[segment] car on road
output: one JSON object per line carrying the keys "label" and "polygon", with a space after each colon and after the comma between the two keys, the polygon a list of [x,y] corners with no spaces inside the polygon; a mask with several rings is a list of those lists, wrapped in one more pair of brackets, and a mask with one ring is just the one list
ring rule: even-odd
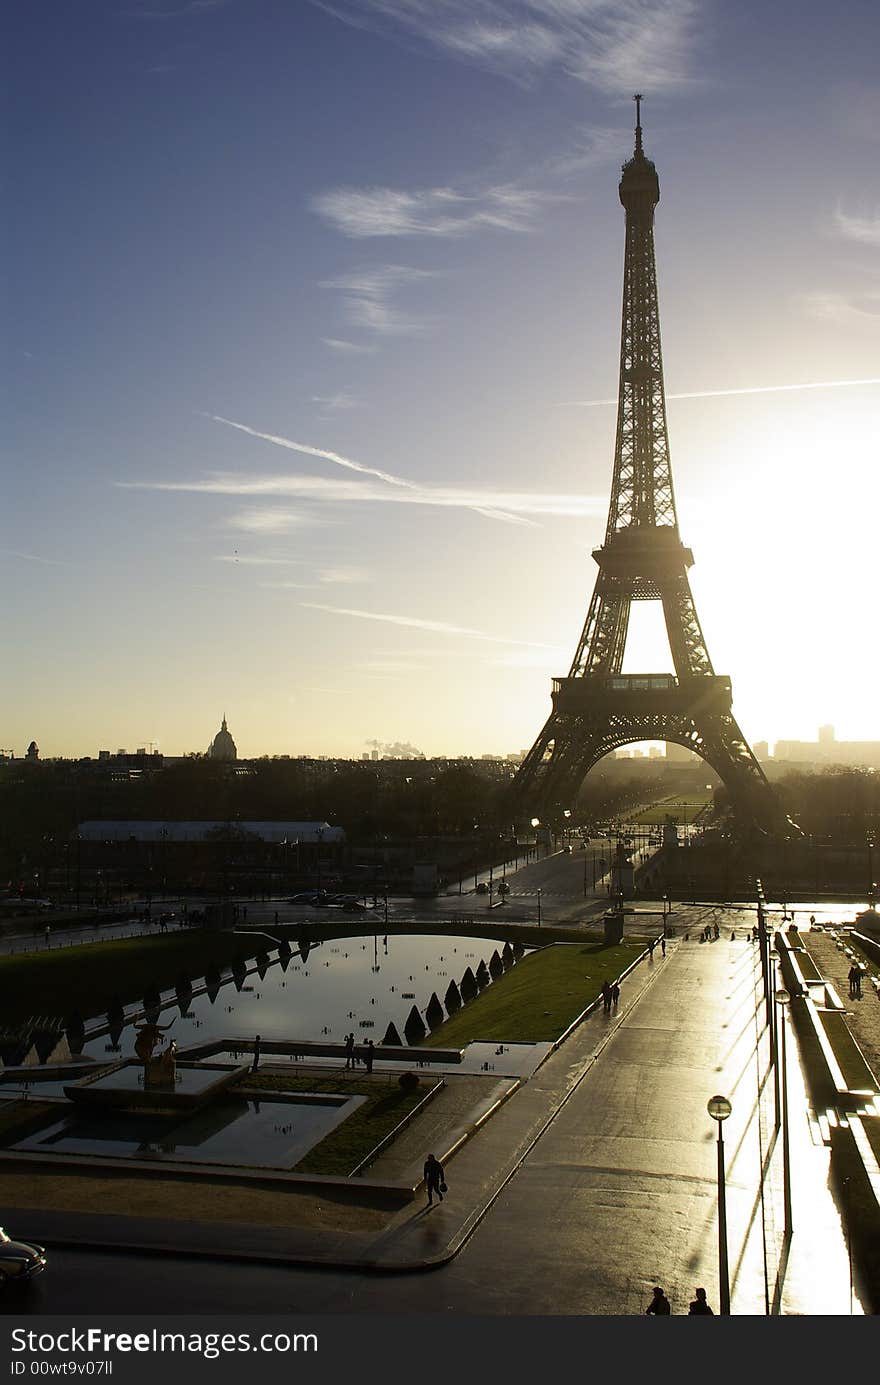
{"label": "car on road", "polygon": [[476,889],[476,894],[484,895],[488,893],[488,884],[484,881],[482,881],[477,884]]}
{"label": "car on road", "polygon": [[44,1270],[47,1264],[45,1248],[37,1244],[14,1240],[0,1226],[0,1290],[6,1287],[25,1283]]}
{"label": "car on road", "polygon": [[293,905],[306,905],[314,907],[322,905],[326,903],[326,897],[324,892],[309,891],[300,893],[288,899],[288,904]]}

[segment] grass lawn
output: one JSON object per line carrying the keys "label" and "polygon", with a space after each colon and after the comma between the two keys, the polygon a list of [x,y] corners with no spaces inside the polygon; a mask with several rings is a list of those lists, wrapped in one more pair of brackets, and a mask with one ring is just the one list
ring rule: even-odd
{"label": "grass lawn", "polygon": [[57,1118],[59,1108],[56,1104],[32,1100],[22,1101],[4,1101],[0,1105],[0,1146],[7,1146],[24,1138],[35,1130]]}
{"label": "grass lawn", "polygon": [[264,940],[249,944],[242,937],[202,930],[187,930],[181,933],[110,941],[9,956],[0,957],[0,992],[3,1002],[0,1025],[11,1028],[35,1015],[56,1017],[61,1021],[76,1010],[84,1019],[104,1013],[115,996],[123,1003],[140,999],[149,986],[172,987],[182,972],[194,980],[203,976],[207,968],[228,966],[237,958],[251,958]]}
{"label": "grass lawn", "polygon": [[528,955],[423,1040],[426,1045],[457,1048],[478,1040],[513,1043],[551,1041],[559,1037],[597,995],[604,979],[615,980],[644,949],[644,943],[636,942],[607,946],[600,942],[551,946]]}
{"label": "grass lawn", "polygon": [[341,1093],[366,1096],[366,1101],[335,1130],[310,1151],[295,1167],[297,1172],[347,1177],[358,1165],[427,1095],[437,1079],[420,1076],[419,1085],[412,1091],[405,1091],[399,1086],[396,1073],[391,1079],[338,1073],[327,1077],[260,1073],[243,1077],[240,1086],[268,1091]]}
{"label": "grass lawn", "polygon": [[662,825],[668,816],[673,818],[677,824],[691,823],[697,818],[704,807],[713,801],[713,794],[711,790],[704,789],[691,791],[686,798],[678,797],[670,797],[652,805],[636,816],[635,823],[646,825]]}

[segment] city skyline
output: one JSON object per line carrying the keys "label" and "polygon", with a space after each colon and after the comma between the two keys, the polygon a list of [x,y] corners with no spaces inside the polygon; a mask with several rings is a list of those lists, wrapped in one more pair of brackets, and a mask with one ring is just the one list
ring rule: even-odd
{"label": "city skyline", "polygon": [[[16,13],[10,264],[10,457],[0,568],[16,597],[4,612],[4,641],[16,658],[0,702],[0,738],[18,751],[35,738],[44,757],[96,754],[100,744],[153,744],[169,755],[205,745],[205,709],[226,707],[243,758],[276,753],[359,757],[373,740],[417,744],[427,756],[529,745],[549,710],[549,678],[567,671],[587,607],[611,484],[623,237],[616,178],[632,148],[631,91],[644,90],[645,147],[661,175],[656,235],[672,462],[683,539],[695,552],[692,582],[718,671],[733,677],[734,710],[749,740],[807,737],[830,719],[841,740],[876,740],[877,648],[864,629],[879,492],[870,443],[880,419],[876,188],[865,183],[880,124],[867,3],[830,17],[819,5],[775,7],[770,17],[750,2],[735,15],[680,0],[557,7],[546,3],[438,3],[429,22],[417,4],[322,5],[133,3],[123,12],[98,0],[74,16],[57,3]],[[654,609],[635,612],[626,666],[660,672],[672,666]]]}

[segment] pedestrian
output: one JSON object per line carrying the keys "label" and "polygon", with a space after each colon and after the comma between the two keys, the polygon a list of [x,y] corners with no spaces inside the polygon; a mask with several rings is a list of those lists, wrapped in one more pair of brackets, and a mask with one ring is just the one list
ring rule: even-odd
{"label": "pedestrian", "polygon": [[715,940],[719,940],[720,936],[720,925],[716,922],[713,927],[713,934]]}
{"label": "pedestrian", "polygon": [[714,1315],[713,1311],[707,1301],[705,1288],[699,1287],[695,1289],[695,1299],[690,1303],[688,1311],[689,1315]]}
{"label": "pedestrian", "polygon": [[661,1287],[658,1286],[653,1289],[653,1296],[651,1301],[645,1311],[645,1315],[671,1315],[671,1309],[669,1301]]}
{"label": "pedestrian", "polygon": [[345,1056],[346,1060],[345,1065],[345,1070],[354,1069],[355,1065],[354,1050],[354,1033],[346,1034],[345,1041]]}
{"label": "pedestrian", "polygon": [[810,917],[810,925],[811,929],[815,927],[816,920],[813,913]]}
{"label": "pedestrian", "polygon": [[368,1040],[365,1047],[364,1059],[366,1070],[368,1074],[372,1073],[374,1057],[374,1046],[372,1040]]}
{"label": "pedestrian", "polygon": [[732,928],[730,935],[730,940],[735,942],[736,938],[736,930]]}
{"label": "pedestrian", "polygon": [[47,923],[45,930],[45,941],[47,949],[50,945],[51,926]]}
{"label": "pedestrian", "polygon": [[755,943],[759,941],[759,930],[757,925],[754,925],[752,931],[752,939]]}
{"label": "pedestrian", "polygon": [[855,964],[852,964],[848,972],[848,994],[850,999],[855,998],[855,985],[854,980]]}
{"label": "pedestrian", "polygon": [[258,1033],[255,1038],[253,1050],[253,1061],[251,1071],[253,1073],[257,1072],[261,1054],[261,1037]]}
{"label": "pedestrian", "polygon": [[433,1196],[435,1192],[442,1203],[446,1188],[443,1168],[432,1152],[427,1156],[423,1171],[427,1197],[427,1203],[430,1207],[433,1202]]}
{"label": "pedestrian", "polygon": [[664,933],[660,938],[661,950],[662,957],[666,957],[666,938]]}
{"label": "pedestrian", "polygon": [[603,999],[603,1009],[606,1014],[610,1012],[612,997],[612,989],[611,984],[607,978],[602,983],[601,991]]}
{"label": "pedestrian", "polygon": [[862,976],[861,968],[858,963],[854,963],[854,998],[862,999],[862,994],[861,990]]}
{"label": "pedestrian", "polygon": [[620,995],[620,987],[616,980],[611,990],[611,997],[613,1009],[616,1011],[618,1006]]}

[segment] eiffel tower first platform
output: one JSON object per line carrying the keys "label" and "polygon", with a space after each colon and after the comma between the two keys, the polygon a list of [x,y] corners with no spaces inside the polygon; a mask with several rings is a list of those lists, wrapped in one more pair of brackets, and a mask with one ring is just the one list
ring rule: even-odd
{"label": "eiffel tower first platform", "polygon": [[[612,490],[604,544],[592,554],[599,569],[584,628],[567,677],[553,679],[552,712],[512,783],[514,811],[550,814],[573,805],[585,776],[599,759],[624,744],[646,740],[674,742],[697,754],[713,768],[726,786],[739,826],[771,835],[790,836],[793,830],[732,714],[731,680],[714,672],[687,577],[694,555],[680,540],[671,473],[663,377],[653,233],[654,209],[660,198],[656,166],[643,154],[639,95],[636,99],[635,154],[623,167],[618,193],[626,214],[626,231],[618,410]],[[632,601],[661,601],[675,673],[623,675],[622,667]]]}

